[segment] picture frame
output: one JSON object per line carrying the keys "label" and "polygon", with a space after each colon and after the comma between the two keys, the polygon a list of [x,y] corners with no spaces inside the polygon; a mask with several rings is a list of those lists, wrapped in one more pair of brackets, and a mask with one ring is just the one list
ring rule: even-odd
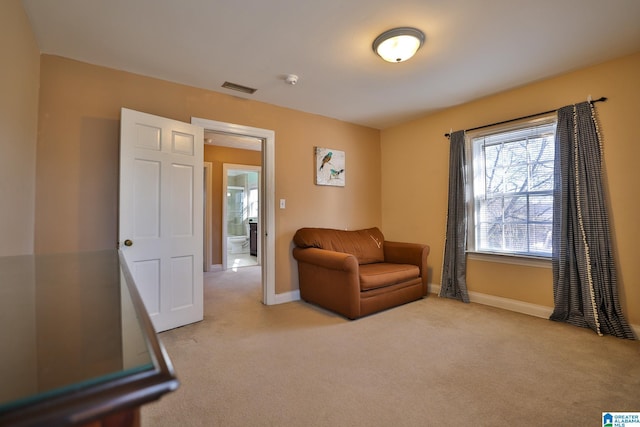
{"label": "picture frame", "polygon": [[345,152],[343,151],[329,148],[319,147],[314,147],[315,163],[314,161],[315,173],[315,185],[344,187],[346,182],[345,175]]}

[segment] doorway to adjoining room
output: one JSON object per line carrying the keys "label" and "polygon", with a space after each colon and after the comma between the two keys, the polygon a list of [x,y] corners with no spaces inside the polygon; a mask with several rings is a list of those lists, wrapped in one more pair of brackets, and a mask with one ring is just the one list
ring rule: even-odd
{"label": "doorway to adjoining room", "polygon": [[225,269],[259,265],[259,248],[258,233],[260,206],[260,167],[247,165],[223,164],[223,192],[225,199],[223,203],[223,246],[226,257]]}
{"label": "doorway to adjoining room", "polygon": [[[226,184],[222,185],[219,180],[226,179],[226,174],[218,172],[218,166],[227,163],[247,164],[257,168],[259,173],[259,212],[257,224],[257,266],[243,269],[245,271],[256,269],[260,272],[262,279],[262,302],[267,305],[271,305],[283,302],[282,298],[278,299],[275,292],[275,232],[275,214],[274,203],[275,195],[273,190],[275,186],[275,131],[194,117],[192,117],[192,123],[204,127],[205,153],[205,162],[211,162],[210,187],[209,200],[211,201],[206,222],[209,226],[206,242],[211,247],[209,271],[226,270],[227,241],[221,234],[226,234],[226,228],[223,224],[225,218],[222,212],[226,205]],[[216,159],[207,156],[206,151],[209,146],[238,149],[244,153],[235,153],[231,156],[223,155]],[[258,157],[247,155],[247,152],[258,152]],[[232,157],[229,161],[224,157]],[[244,161],[239,158],[250,160]]]}

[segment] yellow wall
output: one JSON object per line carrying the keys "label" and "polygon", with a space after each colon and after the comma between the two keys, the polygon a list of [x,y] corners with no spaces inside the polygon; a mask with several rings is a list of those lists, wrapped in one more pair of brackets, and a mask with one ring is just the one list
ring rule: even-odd
{"label": "yellow wall", "polygon": [[35,177],[39,75],[39,50],[26,15],[19,0],[2,0],[0,4],[0,55],[2,59],[0,69],[0,202],[0,256],[28,254],[33,253],[35,197]]}
{"label": "yellow wall", "polygon": [[[381,226],[379,131],[323,117],[218,93],[48,55],[42,55],[39,121],[35,252],[40,253],[114,248],[117,240],[118,148],[120,107],[124,107],[190,123],[191,116],[267,129],[275,130],[275,199],[286,198],[286,210],[276,210],[275,224],[276,294],[297,289],[297,267],[291,255],[292,236],[298,228],[305,226],[352,228]],[[314,145],[346,151],[346,188],[320,187],[314,184]]]}
{"label": "yellow wall", "polygon": [[212,192],[211,199],[212,225],[212,264],[222,264],[222,204],[223,196],[222,192],[223,178],[223,164],[226,163],[257,166],[261,166],[262,162],[262,153],[258,151],[247,150],[216,146],[209,145],[205,145],[204,160],[212,163]]}
{"label": "yellow wall", "polygon": [[[594,99],[603,96],[610,98],[607,102],[595,104],[599,115],[604,148],[605,188],[608,194],[619,288],[623,310],[629,323],[640,325],[640,263],[637,258],[637,249],[640,230],[637,219],[640,206],[639,191],[634,187],[640,180],[640,169],[637,165],[640,154],[640,145],[636,138],[640,93],[640,53],[552,78],[452,108],[381,132],[382,168],[382,224],[387,238],[424,242],[431,245],[430,263],[433,283],[440,283],[447,202],[448,168],[448,140],[442,135],[452,130],[470,128],[549,110],[573,103],[585,101],[590,94]],[[510,265],[469,259],[467,277],[468,289],[472,291],[552,307],[553,301],[551,269]]]}

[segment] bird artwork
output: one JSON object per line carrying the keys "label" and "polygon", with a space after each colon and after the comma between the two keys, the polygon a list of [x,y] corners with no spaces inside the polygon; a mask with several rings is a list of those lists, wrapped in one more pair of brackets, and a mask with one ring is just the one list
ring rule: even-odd
{"label": "bird artwork", "polygon": [[331,159],[333,154],[332,152],[328,152],[324,157],[322,160],[321,167],[320,165],[319,170],[323,170],[323,168],[325,164],[330,162]]}
{"label": "bird artwork", "polygon": [[337,170],[333,169],[331,169],[330,172],[330,179],[338,179],[341,173],[342,174],[344,171],[344,169]]}
{"label": "bird artwork", "polygon": [[329,148],[315,147],[315,180],[317,185],[323,185],[344,187],[346,170],[345,163],[345,155],[344,151]]}

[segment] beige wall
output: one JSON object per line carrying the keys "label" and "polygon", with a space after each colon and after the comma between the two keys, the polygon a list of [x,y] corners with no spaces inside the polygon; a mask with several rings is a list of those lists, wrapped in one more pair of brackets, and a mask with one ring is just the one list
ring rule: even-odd
{"label": "beige wall", "polygon": [[39,77],[39,50],[26,15],[19,0],[2,0],[0,4],[0,55],[2,59],[0,69],[0,202],[0,256],[27,254],[33,254],[34,225],[36,149]]}
{"label": "beige wall", "polygon": [[223,195],[222,191],[223,179],[223,164],[226,163],[257,166],[261,166],[262,162],[262,153],[258,151],[247,150],[216,146],[209,145],[205,145],[204,160],[212,163],[212,195],[210,200],[212,216],[212,264],[222,264],[222,215],[223,211],[222,206]]}
{"label": "beige wall", "polygon": [[[640,208],[639,192],[635,187],[640,180],[640,145],[637,141],[635,126],[638,118],[640,91],[640,53],[556,77],[445,110],[418,120],[385,130],[381,132],[382,166],[382,224],[388,238],[424,242],[431,245],[430,263],[433,283],[440,283],[447,200],[448,141],[442,135],[452,130],[465,129],[558,108],[571,103],[585,101],[590,94],[594,99],[603,96],[610,98],[607,102],[596,104],[604,141],[605,188],[608,193],[619,287],[623,310],[631,324],[640,325],[640,263],[636,257],[640,227],[637,219]],[[468,263],[467,281],[469,290],[486,294],[552,307],[553,301],[551,269],[518,266],[473,260]]]}
{"label": "beige wall", "polygon": [[[196,117],[267,129],[275,130],[275,197],[287,199],[287,209],[276,211],[275,225],[276,294],[297,289],[297,267],[291,255],[291,242],[294,231],[303,226],[318,226],[348,228],[379,226],[381,222],[379,131],[327,118],[244,99],[48,55],[42,55],[38,150],[35,252],[41,253],[114,248],[117,240],[118,148],[120,107],[124,107],[187,122]],[[346,151],[346,188],[315,186],[314,177],[313,146],[323,146]]]}

